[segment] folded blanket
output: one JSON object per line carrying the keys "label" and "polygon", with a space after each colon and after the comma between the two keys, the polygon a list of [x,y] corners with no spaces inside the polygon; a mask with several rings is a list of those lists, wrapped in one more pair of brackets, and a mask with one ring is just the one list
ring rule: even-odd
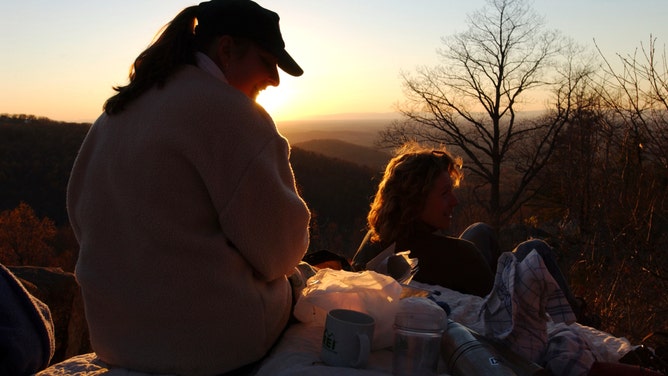
{"label": "folded blanket", "polygon": [[615,361],[632,348],[624,338],[608,348],[594,345],[595,340],[587,340],[587,331],[578,329],[580,325],[575,323],[575,316],[559,286],[545,266],[542,257],[534,250],[520,262],[510,253],[506,253],[499,257],[493,290],[483,299],[477,299],[461,294],[436,287],[425,287],[435,289],[440,292],[435,298],[446,303],[452,308],[451,318],[488,337],[500,340],[523,357],[543,366],[555,375],[585,375],[595,361]]}
{"label": "folded blanket", "polygon": [[[480,311],[480,317],[486,336],[504,341],[517,353],[538,364],[547,364],[548,368],[560,375],[580,374],[589,369],[594,362],[594,358],[584,341],[566,331],[555,333],[549,340],[557,343],[551,343],[548,354],[548,338],[547,325],[549,321],[571,323],[575,322],[575,315],[559,286],[545,266],[542,257],[534,250],[520,262],[510,253],[504,253],[499,259],[494,287],[485,299]],[[549,363],[561,359],[560,354],[568,353],[568,365]]]}

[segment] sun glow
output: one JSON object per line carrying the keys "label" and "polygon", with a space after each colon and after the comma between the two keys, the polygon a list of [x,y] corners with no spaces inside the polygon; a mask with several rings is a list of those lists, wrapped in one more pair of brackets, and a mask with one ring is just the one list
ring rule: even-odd
{"label": "sun glow", "polygon": [[285,118],[288,113],[288,102],[292,96],[290,91],[283,87],[274,88],[274,86],[261,91],[256,100],[274,119]]}

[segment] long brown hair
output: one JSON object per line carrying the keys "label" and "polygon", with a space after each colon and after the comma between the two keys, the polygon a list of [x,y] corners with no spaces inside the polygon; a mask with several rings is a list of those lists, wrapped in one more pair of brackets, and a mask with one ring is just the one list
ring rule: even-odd
{"label": "long brown hair", "polygon": [[417,143],[412,142],[403,145],[388,163],[367,217],[372,241],[380,241],[387,244],[395,241],[401,235],[408,235],[412,232],[425,203],[425,198],[436,180],[443,171],[447,171],[451,176],[454,186],[458,186],[463,176],[461,171],[462,159],[452,156],[444,147],[438,148],[429,148],[421,146]]}
{"label": "long brown hair", "polygon": [[169,23],[165,26],[151,45],[136,58],[129,74],[129,84],[125,86],[117,86],[113,88],[117,93],[106,101],[103,107],[106,113],[110,115],[122,112],[129,103],[154,86],[162,87],[173,73],[184,64],[190,64],[194,65],[196,61],[195,56],[196,49],[194,32],[197,16],[197,6],[191,6],[184,9]]}

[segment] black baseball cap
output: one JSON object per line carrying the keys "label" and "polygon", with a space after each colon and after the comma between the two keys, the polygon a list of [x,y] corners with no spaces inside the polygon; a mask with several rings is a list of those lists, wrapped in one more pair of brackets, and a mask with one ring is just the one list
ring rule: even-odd
{"label": "black baseball cap", "polygon": [[229,35],[235,37],[244,37],[248,38],[277,58],[277,65],[284,71],[293,76],[300,76],[304,73],[301,68],[285,49],[285,45],[280,31],[278,14],[265,8],[250,0],[212,0],[198,4],[198,25],[195,34],[222,35]]}

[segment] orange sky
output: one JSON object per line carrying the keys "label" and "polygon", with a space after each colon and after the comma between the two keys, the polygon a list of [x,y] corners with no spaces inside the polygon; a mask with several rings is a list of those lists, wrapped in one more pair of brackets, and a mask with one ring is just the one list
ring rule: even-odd
{"label": "orange sky", "polygon": [[[403,71],[412,71],[419,65],[435,65],[442,37],[467,30],[466,15],[485,5],[485,0],[420,0],[413,2],[402,0],[257,0],[260,4],[279,13],[287,49],[306,71],[302,77],[281,76],[281,86],[269,88],[259,99],[277,121],[318,117],[333,114],[394,112],[394,106],[403,99],[399,74]],[[156,32],[179,11],[193,2],[179,0],[99,1],[69,0],[45,2],[37,0],[5,1],[0,4],[0,113],[37,115],[64,121],[93,121],[100,113],[102,104],[112,93],[111,86],[127,84],[128,69],[134,59],[148,44]],[[593,38],[612,59],[615,53],[631,53],[653,34],[662,47],[668,38],[668,24],[664,21],[668,10],[668,0],[639,0],[632,2],[624,0],[537,0],[532,3],[538,13],[544,15],[547,26],[558,29],[583,44],[593,48]]]}

